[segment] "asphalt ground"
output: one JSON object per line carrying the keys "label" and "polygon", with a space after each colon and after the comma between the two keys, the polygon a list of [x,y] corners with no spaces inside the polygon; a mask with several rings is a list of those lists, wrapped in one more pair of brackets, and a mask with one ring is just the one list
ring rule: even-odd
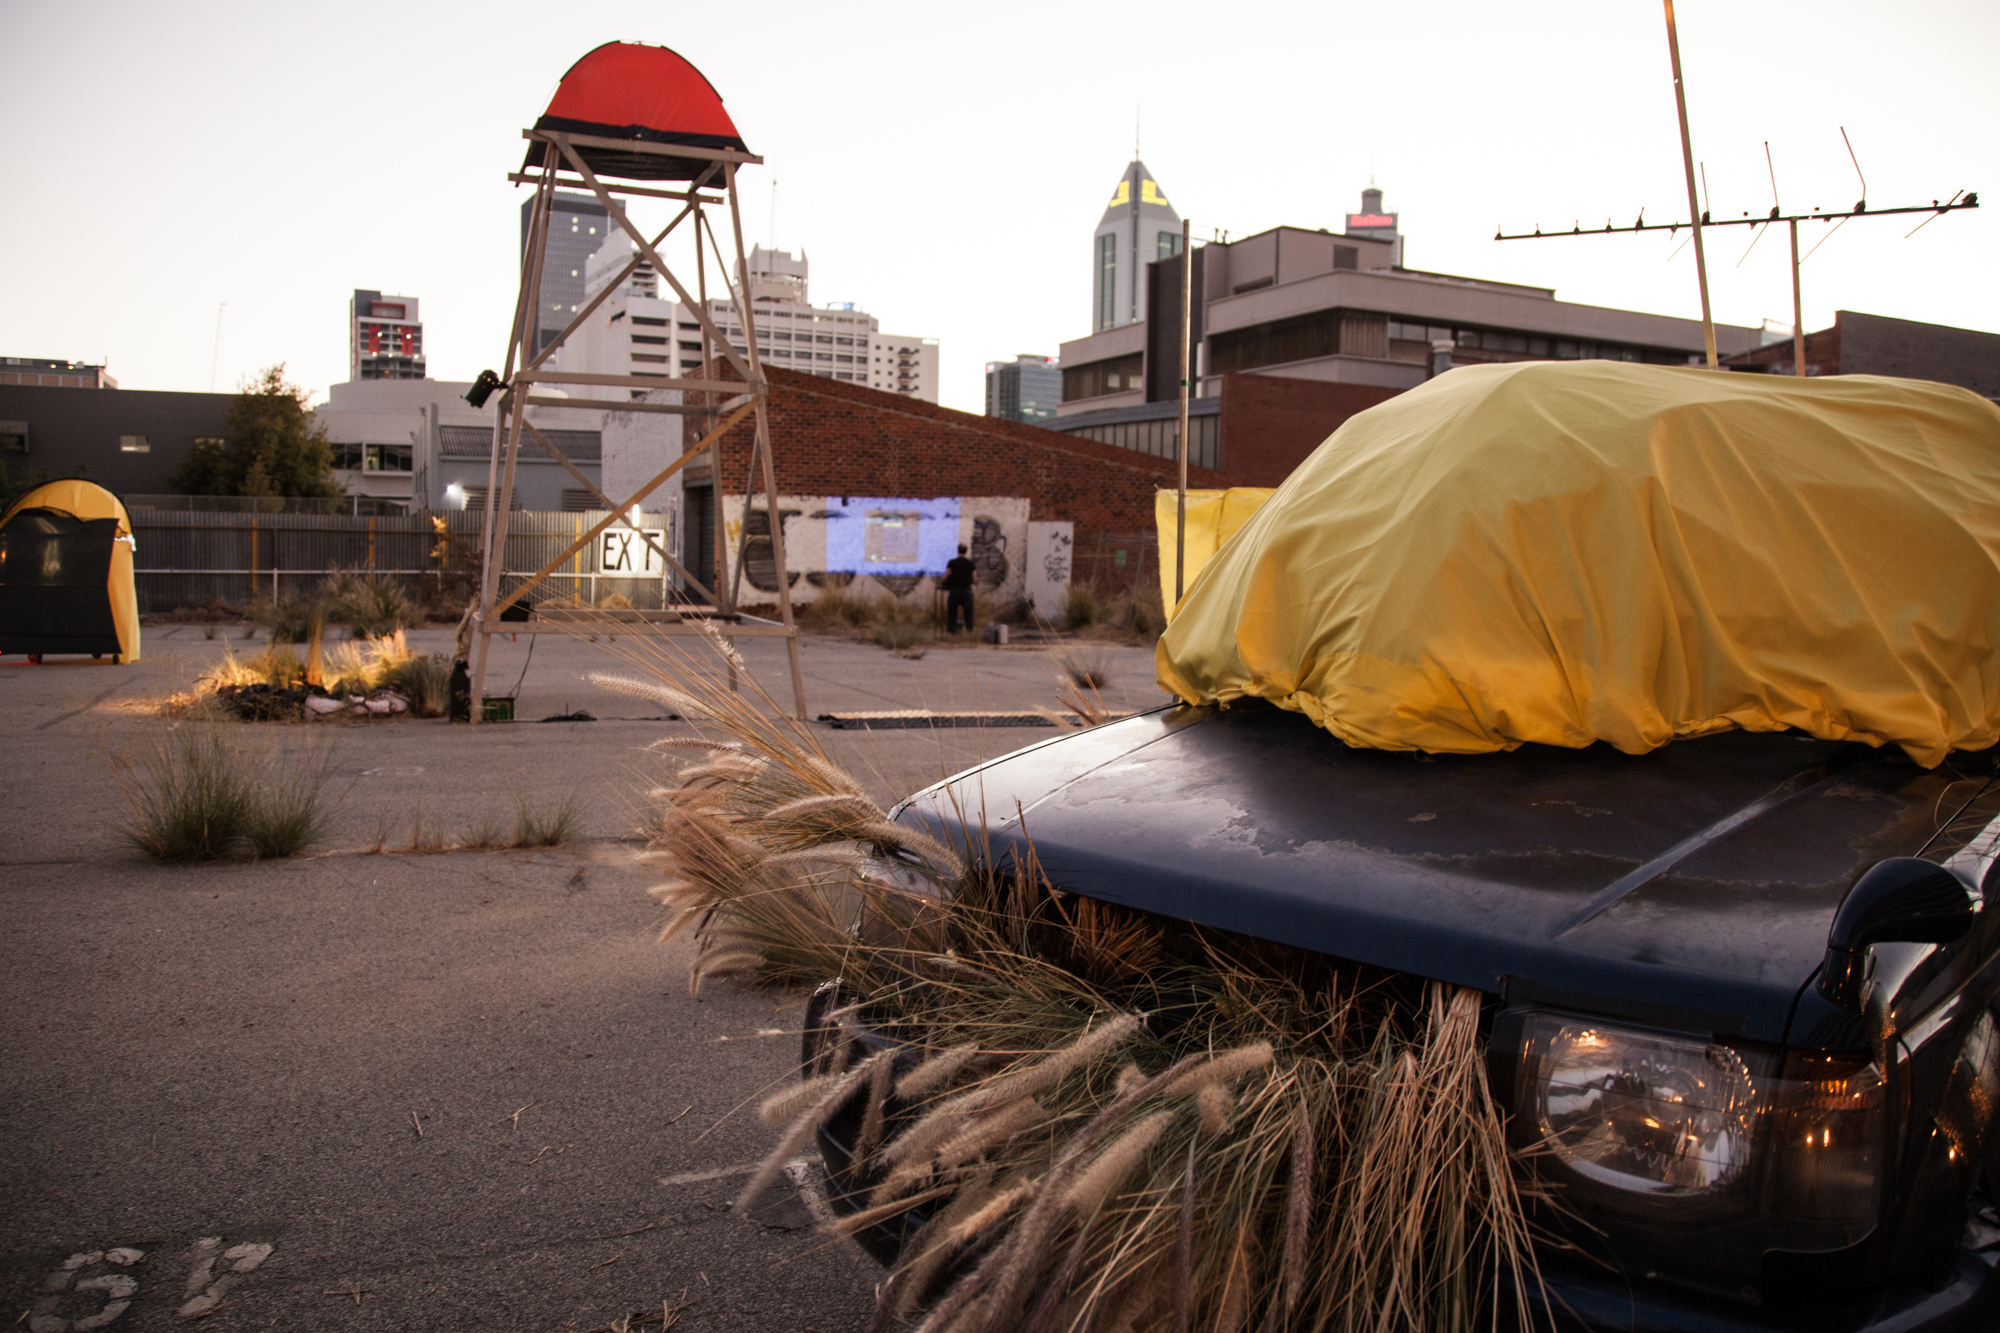
{"label": "asphalt ground", "polygon": [[[6,758],[0,925],[0,1320],[23,1327],[180,1328],[190,1298],[202,1329],[592,1329],[678,1306],[676,1330],[859,1330],[880,1272],[856,1247],[815,1227],[811,1169],[799,1168],[740,1219],[728,1207],[774,1140],[753,1105],[793,1073],[802,995],[719,984],[689,995],[685,943],[662,944],[637,826],[660,761],[642,747],[692,725],[662,720],[655,705],[588,684],[585,672],[618,667],[609,645],[552,637],[494,644],[489,694],[518,685],[518,722],[476,728],[415,719],[224,727],[250,749],[324,748],[337,810],[318,853],[294,860],[162,868],[133,852],[111,763],[167,729],[152,707],[222,655],[264,646],[183,626],[147,628],[145,658],[135,666],[0,659],[0,751]],[[1060,664],[1049,651],[940,647],[913,662],[871,646],[808,636],[802,647],[811,713],[860,708],[1014,709],[1052,706]],[[826,748],[883,799],[1055,733],[1046,727],[851,733],[814,727]],[[553,851],[435,851],[481,830],[510,831],[520,803],[544,809],[569,796],[581,809],[580,841]],[[1107,675],[1106,704],[1130,709],[1162,703],[1146,648],[1088,645],[1082,654]],[[744,641],[750,672],[790,705],[781,643]],[[448,649],[447,631],[412,633],[418,651]],[[530,719],[582,709],[600,721],[541,724]]]}

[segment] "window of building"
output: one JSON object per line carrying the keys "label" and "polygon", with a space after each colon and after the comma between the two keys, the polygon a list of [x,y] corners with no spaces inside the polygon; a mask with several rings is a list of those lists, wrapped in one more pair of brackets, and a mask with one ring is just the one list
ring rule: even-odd
{"label": "window of building", "polygon": [[1116,238],[1114,233],[1105,233],[1096,239],[1095,329],[1100,331],[1110,328],[1115,321]]}
{"label": "window of building", "polygon": [[701,349],[701,343],[698,341],[681,341],[678,345],[682,351],[699,353]]}
{"label": "window of building", "polygon": [[564,488],[562,492],[562,513],[579,513],[602,508],[602,503],[594,493],[586,489],[574,488]]}
{"label": "window of building", "polygon": [[1338,270],[1358,270],[1358,247],[1335,245],[1333,253],[1333,269]]}
{"label": "window of building", "polygon": [[150,446],[148,437],[143,435],[120,435],[119,440],[119,445],[121,452],[130,453],[150,453]]}
{"label": "window of building", "polygon": [[654,336],[634,334],[630,337],[633,344],[648,345],[666,345],[669,340],[664,336]]}
{"label": "window of building", "polygon": [[1339,351],[1339,311],[1323,310],[1287,319],[1211,335],[1208,374],[1221,374],[1334,355]]}
{"label": "window of building", "polygon": [[383,472],[406,473],[411,472],[413,450],[411,445],[369,444],[365,446],[364,470],[368,472]]}
{"label": "window of building", "polygon": [[832,336],[828,334],[821,334],[816,337],[817,343],[822,344],[831,345],[834,340]]}
{"label": "window of building", "polygon": [[1181,253],[1181,238],[1178,232],[1162,231],[1157,234],[1157,250],[1156,259],[1162,260],[1176,256]]}
{"label": "window of building", "polygon": [[1135,354],[1063,369],[1063,401],[1070,402],[1142,387],[1143,354]]}
{"label": "window of building", "polygon": [[358,443],[336,443],[331,445],[332,465],[335,469],[358,470],[363,467],[365,454],[364,446]]}
{"label": "window of building", "polygon": [[29,451],[29,427],[26,421],[0,421],[0,452],[25,453]]}
{"label": "window of building", "polygon": [[664,318],[647,317],[634,315],[631,321],[636,325],[663,327],[669,322]]}
{"label": "window of building", "polygon": [[630,358],[634,363],[667,363],[671,360],[667,355],[638,353],[633,353]]}

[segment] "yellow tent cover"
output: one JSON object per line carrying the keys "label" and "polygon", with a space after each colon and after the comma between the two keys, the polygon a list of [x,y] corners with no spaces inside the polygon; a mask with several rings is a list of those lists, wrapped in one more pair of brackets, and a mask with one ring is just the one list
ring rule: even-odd
{"label": "yellow tent cover", "polygon": [[1308,458],[1201,570],[1156,652],[1160,684],[1189,703],[1260,697],[1305,713],[1345,742],[1375,748],[1473,754],[1536,742],[1577,748],[1602,740],[1629,754],[1735,727],[1900,746],[1923,766],[2000,740],[2000,410],[1968,391],[1934,383],[1863,376],[1808,379],[1584,361],[1462,367],[1350,419]]}
{"label": "yellow tent cover", "polygon": [[[1274,492],[1271,488],[1238,487],[1225,490],[1203,489],[1186,491],[1187,536],[1182,557],[1182,590],[1192,587],[1196,575],[1224,544]],[[1170,620],[1176,609],[1175,570],[1179,491],[1162,489],[1156,493],[1156,526],[1158,534],[1162,604]]]}
{"label": "yellow tent cover", "polygon": [[21,496],[0,515],[0,528],[18,511],[34,508],[55,509],[82,521],[115,518],[118,522],[107,589],[120,648],[118,661],[127,664],[139,661],[141,642],[140,624],[136,604],[134,557],[136,543],[128,513],[113,493],[93,483],[73,479],[44,483]]}

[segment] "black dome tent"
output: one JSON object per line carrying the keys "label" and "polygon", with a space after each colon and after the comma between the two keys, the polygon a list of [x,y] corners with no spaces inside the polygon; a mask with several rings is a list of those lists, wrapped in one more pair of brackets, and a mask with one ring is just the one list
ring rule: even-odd
{"label": "black dome tent", "polygon": [[129,517],[116,496],[90,482],[70,480],[45,484],[26,493],[0,517],[0,654],[26,654],[34,661],[46,654],[112,655],[122,664],[139,660],[140,640],[133,571],[134,540]]}

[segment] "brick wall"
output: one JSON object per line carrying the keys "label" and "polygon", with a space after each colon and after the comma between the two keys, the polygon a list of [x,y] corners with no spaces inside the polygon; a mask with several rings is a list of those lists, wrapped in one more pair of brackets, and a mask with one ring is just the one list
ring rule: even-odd
{"label": "brick wall", "polygon": [[[780,493],[928,498],[958,495],[1017,496],[1030,500],[1032,518],[1073,522],[1079,551],[1095,545],[1098,533],[1150,531],[1154,525],[1154,493],[1175,484],[1175,462],[1023,424],[961,412],[899,395],[767,366],[773,447]],[[723,492],[741,493],[753,438],[748,419],[723,438],[719,460]],[[1233,484],[1229,476],[1190,466],[1190,487],[1213,488]]]}
{"label": "brick wall", "polygon": [[1400,393],[1401,389],[1232,372],[1223,377],[1220,420],[1222,468],[1237,486],[1275,487],[1349,417]]}

